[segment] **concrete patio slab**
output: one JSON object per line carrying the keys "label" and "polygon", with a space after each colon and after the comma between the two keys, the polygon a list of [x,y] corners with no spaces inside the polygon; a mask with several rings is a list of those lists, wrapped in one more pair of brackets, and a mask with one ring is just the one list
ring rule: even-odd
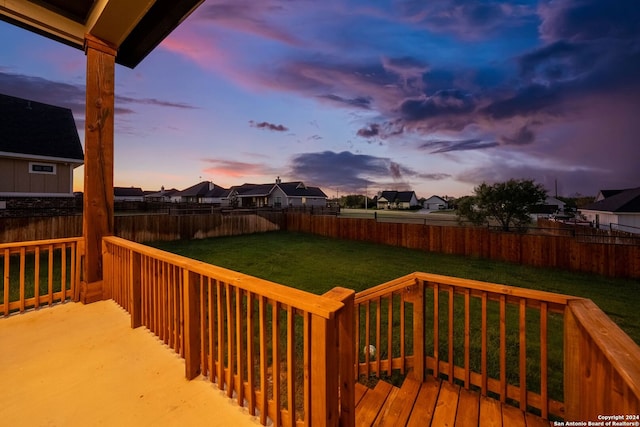
{"label": "concrete patio slab", "polygon": [[0,425],[12,426],[259,426],[258,420],[223,394],[217,387],[201,376],[189,382],[184,377],[184,361],[145,328],[130,329],[130,316],[113,301],[103,301],[88,305],[68,303],[0,319]]}

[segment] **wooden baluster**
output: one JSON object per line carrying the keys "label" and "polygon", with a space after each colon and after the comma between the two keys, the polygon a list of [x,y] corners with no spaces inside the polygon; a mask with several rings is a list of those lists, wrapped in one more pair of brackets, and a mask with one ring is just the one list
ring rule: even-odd
{"label": "wooden baluster", "polygon": [[[268,405],[267,382],[267,332],[265,298],[264,296],[259,296],[259,310],[260,358],[260,400],[258,406],[260,410],[260,420],[261,424],[266,425],[267,419]],[[310,413],[306,411],[305,415],[309,417]]]}
{"label": "wooden baluster", "polygon": [[225,318],[227,329],[226,344],[227,342],[227,375],[226,380],[227,386],[226,391],[227,397],[231,398],[233,396],[234,388],[234,369],[235,363],[234,346],[235,328],[233,316],[232,303],[233,293],[232,286],[227,282],[225,286],[226,318]]}
{"label": "wooden baluster", "polygon": [[224,284],[217,280],[216,286],[217,306],[217,331],[218,353],[217,357],[218,361],[218,370],[217,374],[218,378],[218,387],[220,390],[224,390],[225,380],[224,372],[225,368],[224,359],[224,345],[225,341],[224,330],[225,320],[223,300],[223,294]]}
{"label": "wooden baluster", "polygon": [[500,401],[505,404],[507,395],[506,366],[506,296],[502,293],[499,298],[500,304],[500,368]]}
{"label": "wooden baluster", "polygon": [[376,301],[376,328],[375,347],[376,375],[381,378],[381,349],[381,322],[382,312],[381,308],[382,304],[382,300],[379,296]]}
{"label": "wooden baluster", "polygon": [[527,359],[526,350],[526,299],[521,297],[519,304],[519,353],[520,358],[519,365],[519,369],[520,405],[520,409],[526,412],[527,404],[527,392],[526,369],[526,363]]}
{"label": "wooden baluster", "polygon": [[439,343],[439,285],[436,283],[434,283],[433,294],[434,301],[433,316],[433,340],[434,352],[433,354],[435,363],[433,375],[436,379],[438,377],[440,372]]}
{"label": "wooden baluster", "polygon": [[242,313],[243,291],[239,288],[235,288],[235,315],[236,325],[235,329],[236,343],[236,350],[237,380],[236,385],[237,403],[241,408],[244,404],[244,367],[245,355],[243,352],[243,333],[242,322],[244,317]]}
{"label": "wooden baluster", "polygon": [[50,307],[53,303],[53,272],[54,260],[53,262],[54,250],[53,245],[49,245],[48,248],[48,304]]}
{"label": "wooden baluster", "polygon": [[[202,276],[200,276],[200,294],[199,298],[200,324],[200,348],[201,374],[203,375],[210,376],[208,361],[208,343],[209,345],[208,335],[210,331],[208,328],[207,316],[208,310],[207,306],[208,300],[207,295],[208,287],[206,281],[209,279]],[[172,320],[170,306],[171,308],[171,301],[169,297],[171,287],[171,280],[169,280],[169,285],[167,295],[167,315],[169,320],[167,337],[170,344],[172,333]],[[170,272],[173,270],[173,267]]]}
{"label": "wooden baluster", "polygon": [[425,282],[421,281],[416,281],[414,286],[411,288],[413,308],[413,354],[414,358],[413,365],[413,378],[421,382],[424,380],[426,364],[425,351],[425,294],[424,290],[425,286]]}
{"label": "wooden baluster", "polygon": [[466,288],[464,292],[464,312],[465,310],[464,319],[464,365],[465,369],[464,378],[464,386],[467,391],[470,387],[470,378],[471,374],[470,361],[470,289]]}
{"label": "wooden baluster", "polygon": [[216,320],[217,316],[215,304],[215,280],[209,277],[207,280],[207,292],[208,302],[207,306],[208,312],[208,328],[209,332],[208,336],[209,340],[209,352],[208,356],[209,374],[209,381],[213,383],[217,374],[217,369],[215,359],[217,353],[216,340]]}
{"label": "wooden baluster", "polygon": [[287,397],[288,421],[289,425],[294,426],[296,419],[295,385],[296,371],[295,342],[295,311],[291,305],[287,305],[286,309],[287,321],[287,346],[286,350],[287,368]]}
{"label": "wooden baluster", "polygon": [[482,373],[481,382],[481,392],[483,396],[486,396],[488,391],[488,383],[487,360],[487,292],[483,290],[481,298],[481,369]]}
{"label": "wooden baluster", "polygon": [[388,303],[387,308],[387,356],[388,362],[387,375],[391,376],[392,372],[393,350],[392,343],[393,345],[393,294],[390,294],[387,299]]}
{"label": "wooden baluster", "polygon": [[131,321],[131,327],[136,328],[142,325],[142,299],[141,301],[142,293],[141,255],[139,253],[133,252],[129,260],[129,271],[130,283],[129,292]]}
{"label": "wooden baluster", "polygon": [[253,301],[254,297],[252,291],[247,291],[246,294],[247,305],[246,322],[247,350],[247,377],[248,393],[245,395],[248,402],[248,413],[255,416],[255,358],[254,351],[255,353],[254,344],[254,305]]}
{"label": "wooden baluster", "polygon": [[185,372],[186,378],[190,380],[196,377],[200,370],[200,353],[199,349],[200,339],[200,323],[199,319],[200,315],[199,309],[200,305],[199,301],[200,295],[199,289],[200,285],[200,276],[196,273],[192,272],[188,270],[184,270],[183,286],[184,322],[184,346]]}
{"label": "wooden baluster", "polygon": [[281,419],[281,403],[280,370],[280,339],[279,335],[280,327],[280,305],[277,301],[273,301],[272,306],[272,358],[272,385],[273,399],[275,410],[271,417],[274,424],[276,426],[280,425]]}
{"label": "wooden baluster", "polygon": [[67,270],[67,263],[66,244],[63,243],[60,248],[61,254],[61,260],[60,258],[61,266],[61,275],[60,280],[61,284],[60,289],[61,287],[60,294],[60,301],[62,302],[66,301],[66,292]]}
{"label": "wooden baluster", "polygon": [[40,246],[36,246],[34,252],[34,298],[35,296],[34,307],[37,309],[40,305],[40,250]]}
{"label": "wooden baluster", "polygon": [[363,349],[364,353],[366,371],[366,375],[368,378],[371,374],[370,367],[370,354],[369,350],[370,346],[370,302],[368,299],[365,306],[365,345]]}
{"label": "wooden baluster", "polygon": [[448,368],[448,381],[453,384],[454,378],[454,312],[454,291],[453,287],[449,287],[448,292]]}
{"label": "wooden baluster", "polygon": [[403,376],[406,371],[406,361],[405,357],[406,353],[405,348],[405,335],[406,331],[405,326],[405,292],[400,293],[400,334],[399,332],[400,340],[400,371]]}
{"label": "wooden baluster", "polygon": [[548,419],[549,413],[548,384],[548,350],[547,352],[548,344],[547,335],[548,331],[547,327],[548,317],[548,305],[546,302],[542,302],[540,312],[540,368],[541,412],[542,419]]}

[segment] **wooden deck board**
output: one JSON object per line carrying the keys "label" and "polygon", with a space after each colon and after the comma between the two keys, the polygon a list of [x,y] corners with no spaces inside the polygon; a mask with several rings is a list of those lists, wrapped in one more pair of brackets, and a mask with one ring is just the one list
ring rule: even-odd
{"label": "wooden deck board", "polygon": [[356,426],[361,427],[377,426],[410,427],[503,427],[548,427],[550,423],[531,413],[525,413],[516,407],[502,403],[489,397],[480,396],[478,392],[465,389],[455,385],[429,377],[423,384],[409,377],[404,382],[400,389],[380,380],[374,389],[369,389],[360,384],[356,384]]}
{"label": "wooden deck board", "polygon": [[479,394],[462,388],[460,391],[456,416],[455,426],[458,427],[477,426],[479,421]]}
{"label": "wooden deck board", "polygon": [[500,402],[494,399],[489,398],[484,396],[480,398],[480,406],[479,427],[502,427],[502,415],[501,411]]}
{"label": "wooden deck board", "polygon": [[387,415],[379,425],[385,427],[405,426],[406,425],[421,387],[421,383],[418,381],[407,377],[399,390],[397,395],[393,402],[389,406],[389,410]]}
{"label": "wooden deck board", "polygon": [[382,407],[393,387],[392,385],[383,381],[379,381],[373,390],[369,390],[360,401],[356,408],[356,415],[357,425],[363,427],[372,425],[376,419]]}
{"label": "wooden deck board", "polygon": [[439,392],[432,423],[431,425],[445,427],[454,427],[459,396],[460,387],[447,382],[441,382],[440,393]]}
{"label": "wooden deck board", "polygon": [[[415,403],[414,408],[407,423],[407,427],[421,427],[430,426],[435,408],[435,406],[440,388],[440,382],[431,378],[422,384]],[[356,419],[356,423],[358,426],[358,422]]]}

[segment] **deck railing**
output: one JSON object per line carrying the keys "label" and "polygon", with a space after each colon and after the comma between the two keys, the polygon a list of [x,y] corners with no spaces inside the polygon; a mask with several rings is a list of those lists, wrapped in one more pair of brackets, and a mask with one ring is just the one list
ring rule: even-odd
{"label": "deck railing", "polygon": [[70,299],[78,300],[81,267],[83,251],[83,238],[65,238],[57,239],[0,244],[0,271],[2,279],[2,292],[0,292],[0,315],[8,316],[12,312],[16,311],[23,312],[28,309],[52,304]]}
{"label": "deck railing", "polygon": [[[547,419],[551,416],[572,420],[598,420],[596,415],[636,413],[640,410],[640,348],[589,300],[557,294],[423,273],[414,273],[359,293],[355,297],[357,369],[358,375],[392,377],[409,373],[421,380],[428,374],[477,390],[481,393],[518,406],[523,410],[535,412]],[[607,402],[591,406],[587,397],[594,401]]]}
{"label": "deck railing", "polygon": [[[315,295],[114,237],[103,239],[104,291],[131,314],[132,327],[146,326],[185,359],[186,376],[190,379],[201,373],[254,415],[265,425],[271,420],[275,426],[338,425],[352,426],[354,418],[353,369],[355,364],[353,352],[353,291],[337,288],[322,296]],[[339,346],[340,341],[350,345]]]}

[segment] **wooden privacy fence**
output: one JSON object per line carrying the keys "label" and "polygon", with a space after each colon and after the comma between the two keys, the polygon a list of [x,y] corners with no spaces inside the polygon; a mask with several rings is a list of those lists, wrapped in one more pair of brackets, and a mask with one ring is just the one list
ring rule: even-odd
{"label": "wooden privacy fence", "polygon": [[355,299],[355,346],[358,356],[357,372],[361,375],[390,376],[396,371],[402,374],[409,372],[421,381],[427,374],[453,382],[518,406],[523,410],[535,410],[546,420],[551,415],[569,420],[598,421],[597,414],[637,414],[640,410],[640,348],[589,300],[562,295],[424,273],[415,273],[358,293]]}
{"label": "wooden privacy fence", "polygon": [[354,408],[353,376],[354,360],[352,340],[354,291],[337,288],[322,296],[312,294],[172,254],[115,237],[108,237],[103,239],[105,297],[111,297],[131,314],[132,327],[146,326],[186,360],[186,377],[191,380],[200,372],[242,406],[246,406],[250,414],[258,416],[264,426],[271,420],[275,426],[338,425],[353,426]]}
{"label": "wooden privacy fence", "polygon": [[51,305],[55,302],[61,302],[71,298],[78,302],[79,296],[80,271],[83,253],[83,240],[79,238],[68,238],[4,244],[0,244],[0,269],[2,280],[0,296],[0,314],[7,316],[13,311],[23,312],[30,308],[37,308],[43,305]]}
{"label": "wooden privacy fence", "polygon": [[[138,242],[202,238],[237,235],[279,230],[283,227],[283,215],[279,212],[266,212],[258,214],[250,213],[230,214],[164,215],[140,215],[114,216],[115,235]],[[0,218],[0,243],[82,236],[82,216],[62,216],[60,217]]]}
{"label": "wooden privacy fence", "polygon": [[431,252],[480,257],[494,260],[511,262],[540,267],[553,267],[617,277],[640,278],[640,245],[621,245],[581,242],[569,236],[534,235],[493,231],[483,227],[464,227],[378,222],[372,219],[346,218],[331,216],[314,216],[306,214],[286,213],[286,226],[289,231],[312,233],[328,237],[369,242],[403,247]]}

